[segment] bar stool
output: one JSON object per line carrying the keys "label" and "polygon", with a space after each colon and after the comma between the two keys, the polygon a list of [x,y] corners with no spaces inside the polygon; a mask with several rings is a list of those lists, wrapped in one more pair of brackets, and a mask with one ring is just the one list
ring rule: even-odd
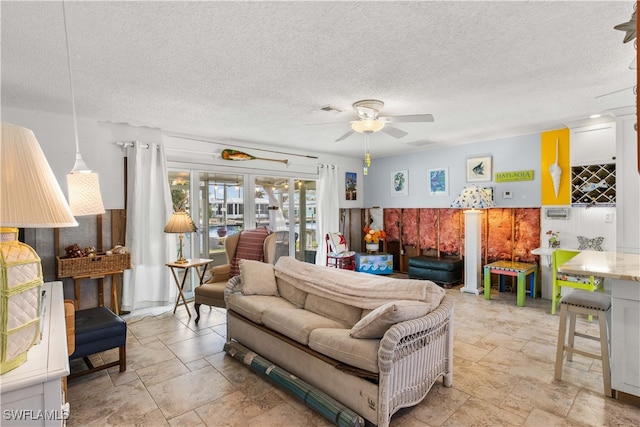
{"label": "bar stool", "polygon": [[[602,365],[605,396],[612,397],[608,336],[607,318],[611,305],[610,295],[581,290],[574,290],[562,298],[560,302],[561,306],[560,319],[554,379],[561,380],[564,356],[565,350],[567,354],[567,361],[572,361],[574,353],[602,361]],[[583,314],[597,318],[599,326],[599,336],[596,336],[575,332],[576,314]],[[574,340],[575,336],[593,340],[600,341],[600,354],[591,353],[574,347]],[[565,343],[567,315],[570,319],[568,343]]]}

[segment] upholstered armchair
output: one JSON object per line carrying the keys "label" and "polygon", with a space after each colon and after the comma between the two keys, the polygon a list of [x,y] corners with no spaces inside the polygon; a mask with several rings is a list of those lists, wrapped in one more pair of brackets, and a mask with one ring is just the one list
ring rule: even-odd
{"label": "upholstered armchair", "polygon": [[276,234],[263,227],[259,227],[255,229],[247,230],[227,236],[224,243],[226,264],[215,266],[209,269],[209,278],[205,283],[195,288],[195,296],[194,305],[197,315],[195,321],[196,325],[200,319],[200,306],[204,305],[225,308],[224,293],[225,286],[229,279],[239,275],[239,259],[246,259],[257,260],[270,263],[274,262],[276,247]]}

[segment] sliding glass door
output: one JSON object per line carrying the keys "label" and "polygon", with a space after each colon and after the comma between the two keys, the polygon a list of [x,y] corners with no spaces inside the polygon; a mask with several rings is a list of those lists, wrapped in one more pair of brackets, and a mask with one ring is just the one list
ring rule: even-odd
{"label": "sliding glass door", "polygon": [[227,236],[239,232],[244,228],[253,228],[259,226],[267,226],[277,234],[277,256],[293,256],[303,261],[314,262],[317,245],[316,236],[316,181],[266,175],[236,174],[224,172],[169,171],[169,178],[174,205],[174,209],[183,209],[190,213],[198,229],[198,237],[191,246],[189,252],[185,249],[185,253],[195,254],[191,257],[214,258],[214,265],[225,264],[224,243]]}

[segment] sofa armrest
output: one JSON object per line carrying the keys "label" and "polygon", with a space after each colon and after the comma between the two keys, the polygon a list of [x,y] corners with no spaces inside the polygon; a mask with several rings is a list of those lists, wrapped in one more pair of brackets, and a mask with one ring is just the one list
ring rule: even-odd
{"label": "sofa armrest", "polygon": [[210,268],[208,272],[210,276],[205,283],[214,283],[228,281],[229,279],[231,264],[225,264],[223,265],[215,266]]}
{"label": "sofa armrest", "polygon": [[228,281],[225,287],[224,294],[224,296],[225,304],[228,305],[228,300],[231,295],[231,294],[240,292],[241,280],[241,276],[236,276],[228,280]]}
{"label": "sofa armrest", "polygon": [[[411,366],[404,364],[409,360],[414,358],[421,359],[426,353],[429,364],[433,363],[439,365],[440,374],[445,374],[445,382],[450,382],[452,377],[453,363],[453,313],[454,305],[452,297],[445,296],[438,307],[423,317],[398,323],[389,328],[381,340],[378,356],[379,369],[381,374],[387,374],[398,369],[398,366]],[[406,372],[405,375],[412,375],[412,372]]]}

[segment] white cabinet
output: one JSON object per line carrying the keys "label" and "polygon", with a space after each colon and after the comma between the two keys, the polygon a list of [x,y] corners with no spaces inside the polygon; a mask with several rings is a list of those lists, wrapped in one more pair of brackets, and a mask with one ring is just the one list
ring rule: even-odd
{"label": "white cabinet", "polygon": [[616,279],[612,279],[611,355],[612,389],[640,397],[640,282]]}
{"label": "white cabinet", "polygon": [[0,383],[2,418],[0,424],[15,426],[60,426],[64,424],[62,385],[60,380],[69,374],[69,364],[67,350],[67,344],[62,282],[44,283],[45,298],[44,303],[45,309],[43,321],[42,336],[41,342],[30,349],[25,363],[1,376]]}
{"label": "white cabinet", "polygon": [[640,253],[640,222],[637,217],[640,210],[640,174],[638,170],[638,135],[634,127],[637,117],[633,114],[620,119],[618,123],[617,152],[617,194],[616,213],[617,235],[616,240],[618,252]]}
{"label": "white cabinet", "polygon": [[616,122],[607,122],[595,125],[572,128],[570,138],[571,164],[573,166],[604,164],[615,163],[616,151]]}

